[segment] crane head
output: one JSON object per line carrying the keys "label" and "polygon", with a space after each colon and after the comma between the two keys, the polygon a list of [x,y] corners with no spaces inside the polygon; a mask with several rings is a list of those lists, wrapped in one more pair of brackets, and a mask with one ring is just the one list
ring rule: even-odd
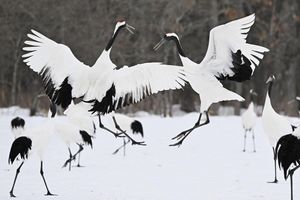
{"label": "crane head", "polygon": [[179,39],[176,33],[166,33],[162,39],[155,45],[153,49],[156,51],[157,50],[167,41],[172,41],[170,40],[179,41]]}
{"label": "crane head", "polygon": [[252,95],[257,96],[258,94],[253,90],[255,89],[250,89],[249,93]]}
{"label": "crane head", "polygon": [[266,84],[275,80],[275,76],[274,75],[270,75],[266,82]]}
{"label": "crane head", "polygon": [[119,30],[123,29],[121,28],[125,28],[132,34],[134,34],[135,29],[134,27],[129,25],[130,24],[127,24],[125,20],[121,20],[123,21],[118,21],[115,26],[114,34]]}

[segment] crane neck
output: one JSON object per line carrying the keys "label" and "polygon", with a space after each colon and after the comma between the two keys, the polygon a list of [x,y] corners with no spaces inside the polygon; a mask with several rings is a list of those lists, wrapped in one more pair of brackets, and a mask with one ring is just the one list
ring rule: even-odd
{"label": "crane neck", "polygon": [[270,81],[268,87],[268,94],[271,99],[271,92],[273,84],[273,81]]}
{"label": "crane neck", "polygon": [[171,38],[174,40],[174,41],[176,45],[177,49],[179,53],[182,57],[186,57],[185,53],[184,53],[180,42],[178,38],[174,37]]}
{"label": "crane neck", "polygon": [[121,26],[115,31],[114,32],[105,49],[106,51],[110,50],[119,32],[122,28],[122,26]]}

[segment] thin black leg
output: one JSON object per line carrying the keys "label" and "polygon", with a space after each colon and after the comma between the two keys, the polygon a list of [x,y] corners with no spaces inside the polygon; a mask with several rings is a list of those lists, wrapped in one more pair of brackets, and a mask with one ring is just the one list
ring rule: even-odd
{"label": "thin black leg", "polygon": [[144,145],[144,146],[146,145],[144,141],[138,142],[136,141],[125,132],[127,131],[122,130],[116,121],[115,117],[114,116],[112,117],[116,128],[118,130],[122,133],[120,134],[123,134],[131,141],[132,145]]}
{"label": "thin black leg", "polygon": [[47,193],[44,195],[48,196],[51,195],[51,196],[54,194],[50,193],[50,192],[45,179],[43,169],[43,161],[41,161],[40,173],[44,182],[45,186],[47,190]]}
{"label": "thin black leg", "polygon": [[289,170],[290,180],[291,194],[291,200],[293,200],[293,175],[296,170],[300,167],[300,165],[297,166],[293,168],[294,169]]}
{"label": "thin black leg", "polygon": [[252,132],[253,146],[253,152],[256,152],[255,137],[255,134],[253,129],[252,128]]}
{"label": "thin black leg", "polygon": [[68,164],[69,163],[73,160],[75,160],[77,155],[84,149],[82,145],[78,144],[79,146],[79,150],[70,158],[66,161],[62,167],[66,167]]}
{"label": "thin black leg", "polygon": [[9,193],[10,193],[10,197],[16,197],[13,193],[14,188],[18,175],[20,172],[20,170],[24,163],[24,160],[17,169],[16,172],[12,187]]}
{"label": "thin black leg", "polygon": [[116,137],[122,137],[118,135],[121,135],[117,133],[116,133],[108,128],[104,126],[105,125],[101,122],[101,118],[100,114],[98,115],[99,121],[99,127],[111,133]]}
{"label": "thin black leg", "polygon": [[[71,149],[69,148],[68,148],[69,154],[69,158],[70,160],[73,156],[72,155]],[[71,171],[71,160],[69,163],[69,171]]]}
{"label": "thin black leg", "polygon": [[290,176],[290,180],[291,194],[291,200],[293,200],[293,174],[291,174]]}
{"label": "thin black leg", "polygon": [[118,148],[111,154],[115,155],[116,154],[130,142],[129,138],[127,141]]}
{"label": "thin black leg", "polygon": [[243,152],[247,151],[246,150],[246,140],[247,134],[247,130],[245,128],[244,139],[244,145]]}
{"label": "thin black leg", "polygon": [[175,143],[168,146],[180,146],[187,136],[195,129],[205,125],[209,123],[210,122],[208,114],[208,111],[203,112],[206,114],[206,121],[204,123],[200,124],[201,116],[202,118],[202,113],[200,113],[198,120],[194,126],[193,127],[182,132],[176,136],[171,139],[173,140],[177,140],[179,141]]}
{"label": "thin black leg", "polygon": [[277,167],[276,162],[277,158],[276,160],[276,154],[275,149],[276,148],[272,147],[273,151],[274,166],[274,173],[275,171],[274,176],[274,181],[270,182],[267,183],[278,183],[277,176]]}

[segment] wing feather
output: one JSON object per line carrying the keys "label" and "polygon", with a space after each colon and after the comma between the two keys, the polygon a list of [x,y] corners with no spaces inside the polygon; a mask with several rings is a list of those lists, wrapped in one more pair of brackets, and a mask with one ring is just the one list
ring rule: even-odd
{"label": "wing feather", "polygon": [[94,101],[93,108],[89,111],[94,112],[99,112],[102,114],[108,113],[130,104],[139,102],[147,96],[157,93],[161,91],[175,89],[180,89],[185,83],[185,76],[183,73],[183,67],[179,66],[167,65],[162,64],[153,62],[154,63],[148,63],[140,64],[130,67],[124,67],[117,70],[113,70],[107,81],[102,83],[99,87],[104,88],[103,85],[105,85],[106,91],[95,89],[97,99]]}
{"label": "wing feather", "polygon": [[[255,14],[252,14],[243,18],[232,21],[222,25],[217,26],[210,31],[209,42],[208,48],[205,56],[203,60],[200,64],[202,67],[214,74],[217,78],[221,79],[230,78],[230,80],[241,81],[248,80],[252,75],[255,69],[255,67],[259,65],[260,61],[263,57],[265,52],[270,51],[266,48],[261,46],[246,43],[246,39],[251,28],[255,21]],[[244,75],[239,75],[241,69],[243,74]],[[245,71],[244,68],[249,68]],[[247,71],[247,73],[243,72]]]}
{"label": "wing feather", "polygon": [[[62,91],[67,92],[69,97],[78,97],[84,95],[87,90],[89,85],[87,80],[90,68],[78,60],[76,58],[68,47],[62,44],[59,44],[43,35],[35,30],[31,30],[32,33],[30,33],[27,35],[30,40],[24,41],[27,46],[22,49],[28,53],[22,54],[23,62],[42,77],[43,81],[46,91],[47,95],[56,103],[61,102],[62,99],[56,99],[66,96],[65,94],[58,94],[62,92]],[[65,105],[69,104],[70,99],[66,99]],[[62,88],[67,85],[69,89]]]}

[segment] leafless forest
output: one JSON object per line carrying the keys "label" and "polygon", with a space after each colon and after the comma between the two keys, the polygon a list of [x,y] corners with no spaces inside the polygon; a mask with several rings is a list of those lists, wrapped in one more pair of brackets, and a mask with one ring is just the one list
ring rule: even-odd
{"label": "leafless forest", "polygon": [[[177,32],[188,57],[197,62],[201,61],[205,54],[207,48],[209,30],[215,26],[256,12],[256,22],[249,33],[248,42],[265,46],[271,50],[256,69],[252,80],[242,83],[223,82],[225,86],[240,94],[248,100],[249,96],[249,89],[253,88],[258,92],[257,103],[263,105],[266,89],[265,81],[270,74],[274,74],[277,78],[273,88],[273,105],[276,110],[294,116],[298,115],[298,101],[293,101],[300,92],[299,80],[300,70],[300,41],[299,37],[300,19],[300,0],[294,0],[172,0],[49,0],[0,0],[0,50],[0,107],[19,105],[23,107],[31,107],[36,104],[38,95],[43,93],[40,77],[24,65],[21,58],[24,41],[30,29],[35,29],[54,40],[69,46],[76,57],[86,64],[92,65],[105,47],[113,31],[116,21],[123,19],[136,28],[136,34],[132,35],[125,31],[121,32],[114,45],[111,58],[119,67],[151,61],[159,61],[169,64],[181,65],[175,45],[168,43],[156,52],[152,48],[166,32]],[[189,112],[198,109],[199,97],[187,85],[184,91],[171,91],[152,96],[138,104],[128,107],[125,111],[145,110],[160,114],[172,114],[170,110],[171,105],[179,104],[182,110]],[[237,114],[240,108],[247,105],[247,100],[245,103],[233,102],[221,103],[225,105],[233,105]],[[42,97],[38,107],[47,107],[47,99]],[[211,111],[212,113],[220,105],[214,105]]]}

